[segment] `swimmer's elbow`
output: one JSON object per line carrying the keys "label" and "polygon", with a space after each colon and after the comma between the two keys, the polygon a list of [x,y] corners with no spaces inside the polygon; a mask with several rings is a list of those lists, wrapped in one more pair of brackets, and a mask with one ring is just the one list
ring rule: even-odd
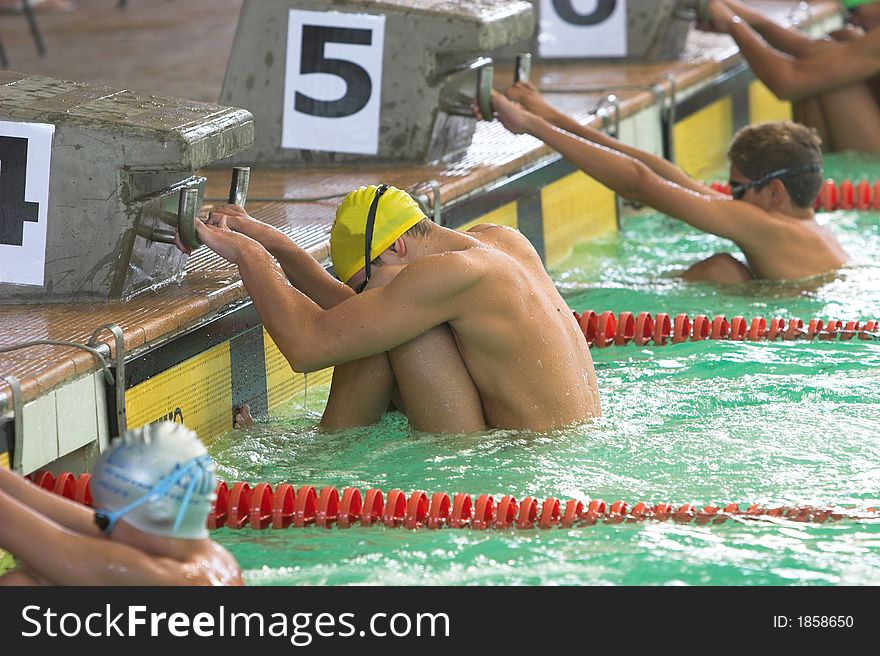
{"label": "swimmer's elbow", "polygon": [[815,86],[812,75],[801,69],[799,65],[784,66],[774,69],[772,74],[765,76],[762,80],[769,90],[780,100],[792,102],[799,101],[814,94]]}
{"label": "swimmer's elbow", "polygon": [[287,356],[288,362],[295,373],[303,374],[312,373],[321,369],[325,368],[313,358],[306,354],[304,355],[299,355]]}
{"label": "swimmer's elbow", "polygon": [[292,370],[296,373],[306,374],[319,371],[335,364],[327,353],[320,346],[316,348],[306,348],[300,349],[295,352],[286,352],[282,350],[290,365]]}
{"label": "swimmer's elbow", "polygon": [[652,200],[654,193],[662,183],[661,178],[644,164],[640,163],[636,163],[635,168],[635,174],[631,176],[627,184],[617,191],[623,198],[644,204],[652,204]]}
{"label": "swimmer's elbow", "polygon": [[765,83],[768,88],[779,100],[792,102],[800,100],[806,95],[806,91],[794,84],[791,80],[779,79],[780,80],[766,81]]}

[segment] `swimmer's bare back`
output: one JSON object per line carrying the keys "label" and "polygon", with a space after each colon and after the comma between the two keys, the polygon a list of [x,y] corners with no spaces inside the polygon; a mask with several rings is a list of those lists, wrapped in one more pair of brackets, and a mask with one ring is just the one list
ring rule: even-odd
{"label": "swimmer's bare back", "polygon": [[[599,395],[593,363],[585,340],[570,310],[546,272],[543,263],[531,243],[519,231],[501,226],[483,224],[470,229],[469,234],[484,246],[473,250],[473,258],[490,258],[495,275],[491,277],[484,301],[490,316],[479,320],[473,328],[465,321],[453,323],[453,333],[474,330],[481,331],[477,336],[456,334],[469,370],[480,392],[487,420],[490,425],[542,429],[567,425],[601,415]],[[484,358],[466,348],[468,338],[492,342],[486,351],[497,354],[492,358]]]}

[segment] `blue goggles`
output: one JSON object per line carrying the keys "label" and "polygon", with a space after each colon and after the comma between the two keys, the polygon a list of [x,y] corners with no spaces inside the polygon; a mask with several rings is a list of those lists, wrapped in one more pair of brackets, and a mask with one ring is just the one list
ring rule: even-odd
{"label": "blue goggles", "polygon": [[769,173],[751,182],[739,182],[729,181],[732,198],[736,200],[741,200],[748,189],[760,189],[767,185],[774,179],[807,173],[822,173],[822,168],[817,165],[809,165],[794,169],[784,168]]}
{"label": "blue goggles", "polygon": [[183,464],[178,466],[168,474],[157,481],[144,495],[119,509],[115,511],[100,509],[96,510],[94,521],[101,531],[109,535],[113,530],[118,520],[128,513],[146,503],[160,499],[168,495],[175,485],[181,481],[188,475],[192,474],[184,494],[173,528],[175,532],[179,527],[194,491],[213,461],[209,455],[205,454],[192,459]]}

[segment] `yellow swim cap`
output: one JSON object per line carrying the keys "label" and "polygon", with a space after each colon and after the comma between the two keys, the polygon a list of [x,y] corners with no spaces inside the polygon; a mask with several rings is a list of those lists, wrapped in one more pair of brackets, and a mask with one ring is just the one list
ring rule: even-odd
{"label": "yellow swim cap", "polygon": [[[338,207],[330,235],[330,251],[332,263],[339,279],[346,282],[365,266],[365,238],[367,215],[379,187],[370,185],[349,193]],[[387,249],[407,230],[426,217],[414,199],[407,193],[390,185],[379,200],[373,231],[370,261],[374,259]]]}

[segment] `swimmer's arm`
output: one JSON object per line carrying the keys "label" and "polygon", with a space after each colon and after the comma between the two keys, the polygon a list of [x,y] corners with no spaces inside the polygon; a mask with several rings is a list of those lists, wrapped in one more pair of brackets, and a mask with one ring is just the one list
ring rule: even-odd
{"label": "swimmer's arm", "polygon": [[462,297],[482,279],[484,267],[471,260],[466,265],[458,264],[463,254],[449,253],[429,257],[409,265],[387,285],[354,296],[328,310],[323,310],[289,284],[266,252],[264,258],[254,251],[238,262],[242,278],[269,333],[296,372],[307,372],[385,352],[417,337],[435,326],[456,318],[464,306]]}
{"label": "swimmer's arm", "polygon": [[639,200],[672,217],[677,218],[702,231],[732,240],[742,248],[760,249],[772,244],[776,236],[774,230],[775,222],[768,220],[767,214],[759,208],[743,201],[734,200],[726,196],[708,196],[690,191],[651,176],[645,176],[641,189]]}
{"label": "swimmer's arm", "polygon": [[771,47],[744,20],[730,23],[729,32],[735,39],[742,53],[757,76],[780,99],[796,101],[863,81],[880,72],[880,30],[875,30],[860,39],[839,43],[828,44],[815,56],[796,58]]}
{"label": "swimmer's arm", "polygon": [[290,237],[280,230],[248,215],[241,207],[234,205],[225,205],[212,211],[208,222],[216,224],[219,216],[225,217],[228,227],[247,236],[261,244],[278,261],[291,284],[325,309],[331,307],[354,294],[353,290],[330,274],[315,258],[295,243]]}
{"label": "swimmer's arm", "polygon": [[[628,156],[641,162],[659,175],[683,187],[711,195],[719,193],[709,187],[691,178],[677,166],[666,159],[628,145],[592,127],[583,125],[572,117],[554,108],[542,99],[533,85],[517,82],[507,92],[514,100],[522,100],[524,107],[528,108],[535,103],[529,99],[530,95],[537,94],[542,111],[538,112],[540,116],[553,125],[592,143]],[[503,113],[506,99],[498,100],[497,91],[493,98],[496,108]]]}
{"label": "swimmer's arm", "polygon": [[4,492],[0,492],[0,547],[15,555],[28,569],[55,585],[168,585],[186,583],[183,566],[168,559],[154,558],[132,547],[100,537],[87,536],[68,529],[27,507]]}
{"label": "swimmer's arm", "polygon": [[652,207],[671,216],[678,218],[703,231],[733,240],[743,246],[766,239],[769,222],[763,220],[760,210],[740,201],[732,201],[728,196],[715,193],[705,193],[681,186],[658,175],[639,160],[596,144],[585,142],[548,124],[535,116],[527,120],[527,130],[553,147],[570,161],[592,177],[624,197]]}
{"label": "swimmer's arm", "polygon": [[[628,145],[600,131],[587,126],[583,126],[573,119],[569,119],[572,124],[570,129],[564,125],[559,126],[594,143],[619,152],[639,161],[660,176],[682,187],[710,195],[720,194],[707,185],[690,177],[680,168],[668,160],[664,158]],[[574,125],[580,126],[581,130],[574,130]]]}
{"label": "swimmer's arm", "polygon": [[572,135],[546,123],[543,119],[532,116],[527,123],[527,131],[551,146],[576,166],[586,173],[625,198],[653,206],[664,212],[652,202],[653,192],[657,187],[665,186],[676,189],[678,193],[687,194],[706,199],[724,197],[712,190],[704,192],[681,186],[657,174],[639,160],[604,146],[583,141]]}
{"label": "swimmer's arm", "polygon": [[0,467],[0,490],[21,503],[39,513],[72,530],[88,535],[100,536],[101,532],[94,522],[94,511],[80,504],[40,488],[20,475]]}
{"label": "swimmer's arm", "polygon": [[766,14],[738,0],[724,0],[733,12],[738,15],[760,34],[771,46],[785,53],[798,57],[809,56],[829,42],[824,39],[815,39],[793,26],[782,25]]}

